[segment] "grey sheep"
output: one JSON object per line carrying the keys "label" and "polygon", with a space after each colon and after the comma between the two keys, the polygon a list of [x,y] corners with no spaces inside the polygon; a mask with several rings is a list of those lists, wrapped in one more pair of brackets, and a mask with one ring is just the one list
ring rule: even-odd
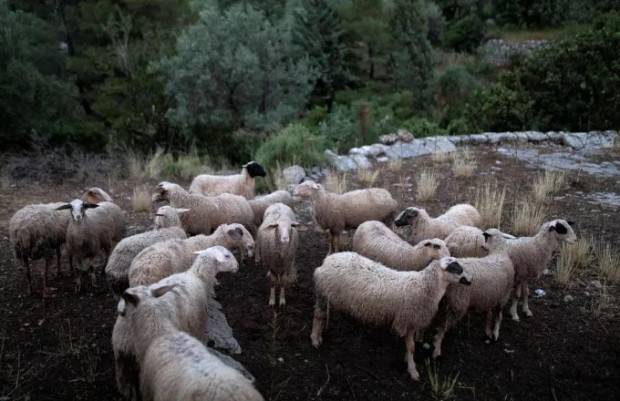
{"label": "grey sheep", "polygon": [[225,193],[234,194],[242,196],[249,200],[255,197],[255,177],[265,177],[266,173],[263,167],[258,163],[254,161],[250,162],[242,166],[242,170],[240,174],[232,175],[212,175],[202,174],[195,177],[192,182],[189,188],[189,192],[195,194],[199,194],[207,196],[216,196]]}
{"label": "grey sheep", "polygon": [[272,193],[249,200],[248,202],[253,212],[254,216],[254,223],[257,227],[261,225],[263,219],[264,213],[267,208],[273,204],[278,203],[282,203],[288,206],[293,206],[293,199],[289,192],[284,190],[279,190]]}
{"label": "grey sheep", "polygon": [[390,323],[399,336],[405,337],[408,372],[413,380],[420,380],[413,357],[415,350],[414,334],[418,331],[425,329],[437,312],[438,305],[449,284],[459,282],[466,285],[471,284],[471,276],[454,258],[445,257],[433,262],[421,271],[396,271],[353,252],[334,253],[326,257],[322,265],[315,270],[314,277],[316,300],[311,338],[313,346],[318,347],[322,344],[322,334],[325,324],[327,306],[344,311],[362,322],[377,325]]}
{"label": "grey sheep", "polygon": [[369,221],[361,224],[356,230],[352,239],[352,251],[387,266],[397,270],[421,270],[429,264],[432,260],[436,260],[451,255],[444,241],[439,239],[435,239],[425,240],[413,246],[403,240],[395,233],[385,225],[378,221]]}
{"label": "grey sheep", "polygon": [[381,220],[390,224],[398,204],[387,190],[380,188],[372,188],[352,191],[342,194],[331,193],[325,190],[323,186],[312,181],[306,181],[296,187],[294,194],[309,199],[312,203],[314,210],[314,217],[319,226],[328,231],[330,238],[330,247],[329,252],[338,252],[341,232],[346,228],[356,228],[362,223],[369,220]]}

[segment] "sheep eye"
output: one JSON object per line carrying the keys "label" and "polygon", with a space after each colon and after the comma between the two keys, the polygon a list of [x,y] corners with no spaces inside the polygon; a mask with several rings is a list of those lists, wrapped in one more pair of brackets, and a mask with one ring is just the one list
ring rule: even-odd
{"label": "sheep eye", "polygon": [[436,244],[434,244],[433,247],[435,249],[440,249],[440,245]]}

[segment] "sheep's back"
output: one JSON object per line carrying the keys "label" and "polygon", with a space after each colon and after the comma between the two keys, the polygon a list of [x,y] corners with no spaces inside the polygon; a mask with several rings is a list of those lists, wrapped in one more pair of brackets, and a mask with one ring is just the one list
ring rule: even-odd
{"label": "sheep's back", "polygon": [[478,227],[481,223],[481,217],[478,211],[472,206],[468,204],[459,204],[453,206],[449,209],[444,214],[437,217],[436,220],[443,222],[451,223],[458,226],[464,225],[465,226],[471,226]]}
{"label": "sheep's back", "polygon": [[49,257],[53,248],[58,245],[56,238],[57,232],[53,215],[53,210],[46,205],[39,204],[37,205],[29,205],[17,211],[11,218],[9,222],[9,230],[10,242],[17,258],[25,256],[35,259],[45,256]]}
{"label": "sheep's back", "polygon": [[352,251],[359,253],[361,255],[397,270],[420,270],[418,267],[420,263],[416,259],[413,254],[415,249],[410,244],[403,240],[395,233],[382,223],[377,221],[368,221],[360,225],[355,232],[352,239]]}
{"label": "sheep's back", "polygon": [[486,256],[488,252],[481,247],[485,242],[482,230],[471,226],[460,226],[456,228],[447,236],[445,241],[450,251],[451,256],[458,257],[481,257]]}
{"label": "sheep's back", "polygon": [[535,237],[523,237],[512,240],[508,240],[505,248],[515,268],[515,278],[518,280],[524,280],[537,278],[542,272],[551,258],[554,249],[546,246],[538,241]]}
{"label": "sheep's back", "polygon": [[135,257],[130,266],[128,275],[130,287],[141,285],[149,285],[166,277],[181,269],[178,265],[184,262],[184,250],[182,240],[170,240],[152,245],[144,249]]}
{"label": "sheep's back", "polygon": [[345,216],[345,227],[355,228],[365,221],[374,220],[382,220],[395,211],[398,203],[392,198],[390,193],[386,190],[378,188],[372,188],[353,191],[338,196],[339,202],[339,212]]}

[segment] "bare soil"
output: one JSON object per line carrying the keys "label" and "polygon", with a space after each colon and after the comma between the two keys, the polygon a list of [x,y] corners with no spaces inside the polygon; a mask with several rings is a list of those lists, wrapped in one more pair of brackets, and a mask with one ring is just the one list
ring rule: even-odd
{"label": "bare soil", "polygon": [[[620,400],[620,310],[617,305],[620,291],[611,285],[599,288],[591,282],[600,279],[595,264],[579,272],[567,289],[557,283],[553,273],[529,284],[531,290],[541,288],[547,295],[530,300],[534,316],[515,323],[506,317],[497,344],[484,345],[484,314],[472,313],[446,335],[441,361],[426,363],[432,351],[417,347],[416,360],[422,379],[414,383],[406,373],[404,342],[388,327],[367,327],[343,314],[332,313],[321,350],[314,349],[310,343],[314,299],[312,273],[327,253],[327,237],[314,229],[302,232],[297,258],[298,279],[288,294],[286,308],[269,309],[266,270],[245,264],[236,275],[221,276],[218,297],[244,353],[236,357],[256,378],[257,387],[267,400],[435,400],[429,378],[434,366],[442,382],[455,378],[456,400]],[[0,400],[120,400],[115,388],[113,355],[110,340],[115,317],[115,301],[104,285],[97,290],[89,286],[80,294],[73,293],[73,281],[65,261],[60,278],[52,269],[50,282],[54,289],[54,305],[45,305],[38,291],[28,297],[24,275],[9,248],[8,221],[15,211],[27,204],[77,198],[85,188],[95,185],[110,188],[107,178],[96,182],[73,182],[56,179],[53,184],[16,182],[16,186],[0,191]],[[375,184],[389,189],[402,207],[414,205],[416,177],[422,168],[434,168],[442,181],[435,197],[423,205],[432,216],[459,202],[474,202],[475,190],[490,179],[508,186],[502,229],[510,231],[509,216],[516,198],[529,190],[537,170],[514,158],[499,155],[493,148],[474,148],[479,169],[472,178],[454,179],[449,162],[435,163],[427,156],[405,161],[400,171],[383,170]],[[586,203],[576,192],[620,192],[620,177],[602,178],[577,172],[569,174],[569,185],[548,205],[548,218],[563,217],[576,221],[575,232],[618,244],[620,237],[620,218],[616,207]],[[133,214],[130,200],[133,184],[118,180],[113,191],[116,202],[127,211],[129,235],[150,227],[150,217],[145,213]],[[297,210],[303,220],[311,225],[311,215],[303,204]],[[619,155],[611,151],[599,160],[616,161]],[[349,179],[350,189],[361,187],[352,173]],[[40,269],[35,269],[35,288],[41,287]],[[411,186],[394,186],[410,181]],[[567,294],[575,300],[564,301]]]}

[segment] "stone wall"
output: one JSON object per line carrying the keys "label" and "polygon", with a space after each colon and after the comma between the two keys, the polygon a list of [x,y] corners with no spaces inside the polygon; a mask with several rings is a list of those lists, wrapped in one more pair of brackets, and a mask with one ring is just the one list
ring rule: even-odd
{"label": "stone wall", "polygon": [[547,40],[527,40],[515,42],[506,42],[501,39],[491,39],[481,46],[482,51],[485,59],[489,61],[496,66],[502,66],[510,64],[510,56],[518,54],[528,54],[549,44]]}

